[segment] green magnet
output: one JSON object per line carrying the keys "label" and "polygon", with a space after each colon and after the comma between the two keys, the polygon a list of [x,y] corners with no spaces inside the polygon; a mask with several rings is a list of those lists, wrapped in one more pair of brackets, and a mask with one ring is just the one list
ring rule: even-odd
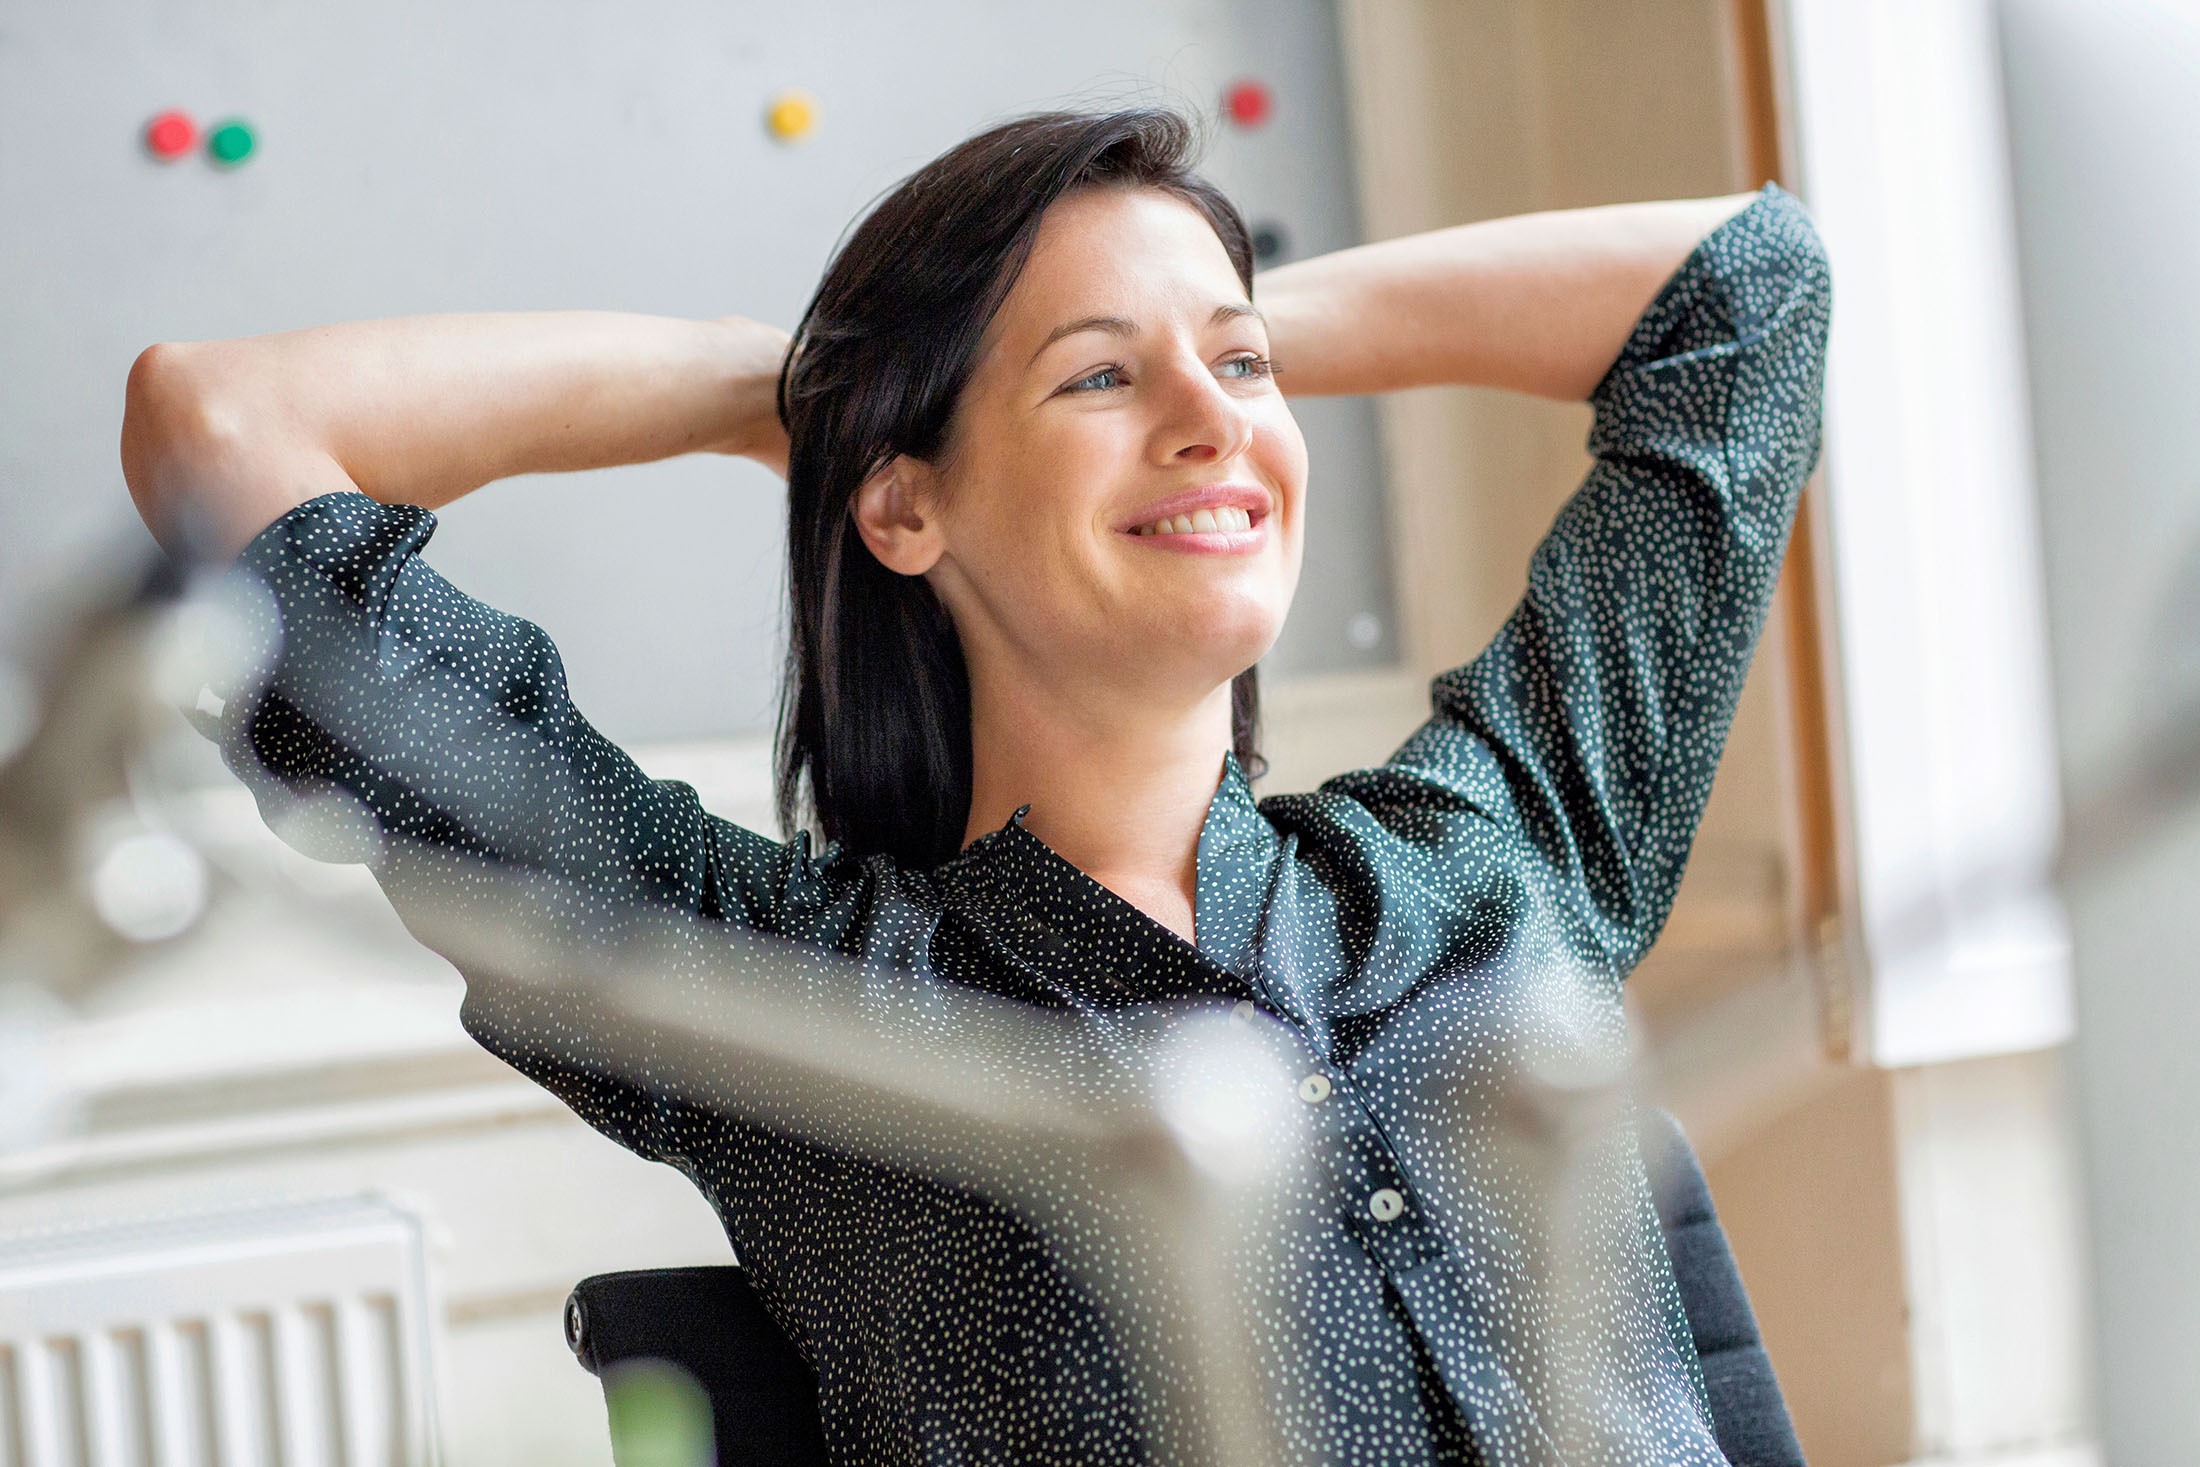
{"label": "green magnet", "polygon": [[252,129],[242,121],[230,120],[215,128],[208,137],[208,153],[218,163],[233,166],[244,162],[254,151],[256,139]]}

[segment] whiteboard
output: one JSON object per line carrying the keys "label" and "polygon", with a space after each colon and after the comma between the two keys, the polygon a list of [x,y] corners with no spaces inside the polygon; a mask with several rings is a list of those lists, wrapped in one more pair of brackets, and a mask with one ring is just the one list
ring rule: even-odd
{"label": "whiteboard", "polygon": [[[1360,242],[1331,0],[1128,0],[1100,9],[989,1],[733,0],[476,0],[309,6],[253,0],[73,0],[10,6],[0,33],[0,540],[0,606],[22,607],[30,587],[91,556],[149,547],[122,486],[116,444],[129,363],[150,342],[236,336],[346,319],[461,310],[605,308],[697,317],[742,313],[792,327],[846,226],[895,180],[987,123],[1035,108],[1169,103],[1213,114],[1232,79],[1254,77],[1272,89],[1274,114],[1256,129],[1218,125],[1204,171],[1285,245],[1272,264]],[[543,624],[563,649],[578,705],[615,739],[639,741],[755,734],[771,725],[781,644],[783,531],[778,479],[747,461],[697,458],[499,484],[445,511],[428,560],[466,591]],[[1267,667],[1284,675],[1387,665],[1397,657],[1376,418],[1365,398],[1294,401],[1312,459],[1305,571],[1293,617]],[[140,141],[146,120],[174,106],[205,124],[248,119],[259,147],[241,166],[153,158]],[[817,126],[791,145],[764,127],[770,101],[791,87],[818,99]]]}

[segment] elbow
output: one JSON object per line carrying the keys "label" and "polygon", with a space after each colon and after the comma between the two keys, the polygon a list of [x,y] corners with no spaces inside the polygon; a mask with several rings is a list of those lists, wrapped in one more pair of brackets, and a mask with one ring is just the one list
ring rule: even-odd
{"label": "elbow", "polygon": [[161,466],[173,460],[184,441],[203,425],[205,413],[190,367],[191,345],[187,343],[157,343],[144,349],[133,362],[126,385],[121,447],[125,477],[141,507],[160,492]]}
{"label": "elbow", "polygon": [[157,540],[172,552],[188,550],[197,537],[192,527],[219,512],[219,505],[200,501],[224,481],[222,466],[237,457],[237,417],[222,407],[209,382],[201,343],[156,343],[138,354],[128,376],[119,451],[124,477],[137,511]]}
{"label": "elbow", "polygon": [[1800,303],[1810,314],[1822,319],[1830,312],[1832,289],[1832,262],[1824,240],[1809,210],[1793,195],[1781,193],[1766,232],[1768,247],[1786,287],[1786,298]]}
{"label": "elbow", "polygon": [[209,416],[191,365],[190,343],[157,343],[143,350],[133,362],[127,381],[120,447],[123,476],[141,517],[163,544],[181,508],[184,484],[190,477],[187,464],[207,435]]}

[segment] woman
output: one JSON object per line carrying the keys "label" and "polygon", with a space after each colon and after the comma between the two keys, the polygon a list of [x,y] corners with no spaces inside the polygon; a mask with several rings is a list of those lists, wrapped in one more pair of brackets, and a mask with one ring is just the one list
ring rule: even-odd
{"label": "woman", "polygon": [[[213,731],[266,806],[333,784],[372,810],[392,837],[375,869],[407,918],[469,895],[458,853],[542,877],[560,894],[524,920],[589,929],[637,901],[859,957],[875,968],[1105,1016],[1159,999],[1217,995],[1269,1020],[1298,1059],[1325,1175],[1293,1201],[1269,1260],[1291,1305],[1266,1321],[1274,1411],[1290,1451],[1314,1461],[1720,1462],[1632,1131],[1615,1121],[1568,1180],[1583,1223],[1554,1236],[1510,1136],[1521,1075],[1559,1071],[1624,1035],[1618,988],[1669,910],[1816,448],[1828,277],[1808,219],[1783,192],[1502,219],[1336,252],[1253,277],[1245,227],[1226,199],[1189,172],[1189,128],[1168,112],[1025,117],[969,140],[910,177],[848,238],[792,338],[743,319],[697,324],[601,315],[426,318],[149,349],[133,370],[122,450],[133,496],[159,534],[191,522],[267,581],[283,620],[283,652],[264,691],[230,698]],[[627,1145],[683,1168],[711,1198],[761,1293],[817,1370],[829,1445],[842,1461],[1167,1461],[1197,1429],[1155,1408],[1126,1352],[1096,1341],[1091,1302],[1020,1219],[978,1198],[853,1161],[607,1068],[572,1019],[469,973],[468,1028]],[[418,559],[436,507],[504,475],[658,458],[691,449],[746,454],[788,473],[793,621],[780,748],[782,810],[808,809],[830,844],[778,844],[705,815],[686,786],[651,782],[570,708],[555,651],[538,629],[465,598]],[[1442,382],[1493,384],[1595,404],[1594,467],[1534,558],[1527,597],[1485,653],[1432,685],[1433,717],[1387,762],[1302,795],[1252,799],[1254,665],[1276,637],[1299,570],[1309,466],[1283,393],[1367,393]]]}

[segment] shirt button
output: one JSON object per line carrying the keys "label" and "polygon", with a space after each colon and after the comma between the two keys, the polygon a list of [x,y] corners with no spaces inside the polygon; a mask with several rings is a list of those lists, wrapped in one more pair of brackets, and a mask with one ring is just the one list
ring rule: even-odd
{"label": "shirt button", "polygon": [[1318,1104],[1325,1100],[1331,1092],[1331,1083],[1327,1077],[1318,1073],[1307,1075],[1301,1082],[1297,1092],[1300,1099],[1308,1104]]}
{"label": "shirt button", "polygon": [[1237,1003],[1233,1009],[1231,1017],[1238,1023],[1249,1023],[1254,1017],[1257,1011],[1254,1004],[1250,1000]]}
{"label": "shirt button", "polygon": [[1378,1221],[1387,1222],[1398,1218],[1405,1210],[1405,1202],[1400,1192],[1390,1188],[1383,1188],[1372,1193],[1368,1199],[1368,1208],[1372,1217]]}

